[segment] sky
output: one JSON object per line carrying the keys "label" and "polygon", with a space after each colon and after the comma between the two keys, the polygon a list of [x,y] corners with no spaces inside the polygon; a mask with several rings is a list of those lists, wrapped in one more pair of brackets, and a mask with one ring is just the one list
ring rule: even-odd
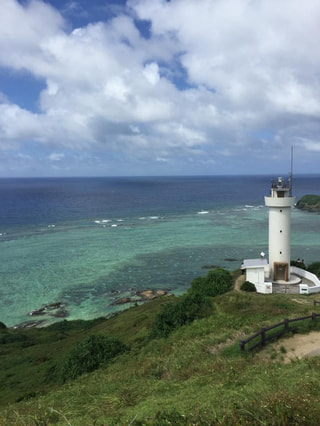
{"label": "sky", "polygon": [[0,0],[0,177],[180,175],[288,174],[290,170],[291,147],[294,146],[294,173],[320,173],[320,4],[319,0],[108,0]]}

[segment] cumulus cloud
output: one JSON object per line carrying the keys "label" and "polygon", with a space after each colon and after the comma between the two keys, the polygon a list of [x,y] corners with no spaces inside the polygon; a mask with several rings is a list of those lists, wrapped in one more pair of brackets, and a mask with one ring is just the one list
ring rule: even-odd
{"label": "cumulus cloud", "polygon": [[[61,13],[47,2],[36,0],[20,3],[16,0],[2,0],[0,20],[0,67],[18,72],[22,70],[44,81],[46,86],[39,94],[39,111],[28,110],[10,102],[5,93],[0,96],[0,122],[1,148],[6,150],[29,141],[53,148],[50,160],[58,161],[61,149],[119,152],[132,158],[152,160],[156,163],[168,164],[179,157],[187,162],[199,162],[199,171],[210,156],[210,163],[218,164],[217,157],[238,158],[246,151],[261,157],[276,150],[282,152],[294,144],[306,151],[319,153],[320,79],[320,62],[317,43],[320,37],[320,3],[316,0],[311,0],[302,4],[300,0],[264,0],[258,1],[236,0],[128,0],[126,9],[106,21],[94,22],[73,30],[62,16],[77,10],[77,4],[72,0]],[[148,38],[138,30],[137,22],[149,22],[151,30]]]}

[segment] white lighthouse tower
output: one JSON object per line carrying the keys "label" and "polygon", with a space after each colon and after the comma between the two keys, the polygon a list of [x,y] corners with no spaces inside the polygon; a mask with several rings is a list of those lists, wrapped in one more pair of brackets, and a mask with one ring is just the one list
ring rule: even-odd
{"label": "white lighthouse tower", "polygon": [[269,256],[270,278],[274,281],[290,281],[290,257],[291,227],[291,209],[295,202],[295,197],[292,196],[292,174],[288,181],[280,177],[272,182],[271,191],[270,196],[265,196],[265,204],[269,209]]}

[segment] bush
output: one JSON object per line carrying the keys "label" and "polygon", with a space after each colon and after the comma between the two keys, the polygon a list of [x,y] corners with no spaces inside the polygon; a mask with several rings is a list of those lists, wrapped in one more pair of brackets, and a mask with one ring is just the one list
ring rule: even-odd
{"label": "bush", "polygon": [[225,293],[231,289],[232,283],[232,278],[231,274],[227,271],[221,268],[217,268],[209,272],[205,277],[199,277],[194,279],[191,283],[191,287],[190,291],[194,293],[199,293],[205,296],[214,296],[219,295]]}
{"label": "bush", "polygon": [[306,270],[307,268],[307,267],[304,262],[305,261],[301,260],[297,259],[299,260],[291,260],[290,265],[293,266]]}
{"label": "bush", "polygon": [[311,263],[308,267],[308,271],[318,276],[319,278],[320,276],[320,262],[319,261]]}
{"label": "bush", "polygon": [[106,364],[106,363],[119,354],[123,353],[128,349],[126,345],[117,339],[98,335],[92,335],[82,342],[78,343],[74,348],[64,363],[62,373],[62,380],[73,379],[85,373],[91,372]]}
{"label": "bush", "polygon": [[248,281],[245,281],[241,286],[241,290],[248,292],[256,292],[256,288],[254,284]]}
{"label": "bush", "polygon": [[151,337],[168,337],[173,330],[181,326],[192,322],[196,319],[202,318],[209,315],[212,311],[212,303],[210,299],[198,293],[188,294],[181,297],[177,303],[172,303],[165,305],[160,313],[156,317],[151,329]]}

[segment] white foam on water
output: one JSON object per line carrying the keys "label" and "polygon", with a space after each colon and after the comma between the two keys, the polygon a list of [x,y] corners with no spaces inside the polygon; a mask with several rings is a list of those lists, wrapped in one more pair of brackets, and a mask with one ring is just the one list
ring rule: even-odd
{"label": "white foam on water", "polygon": [[118,227],[118,225],[116,224],[112,224],[111,227]]}
{"label": "white foam on water", "polygon": [[205,214],[208,214],[209,212],[210,211],[206,211],[202,210],[196,213],[201,215]]}
{"label": "white foam on water", "polygon": [[159,219],[159,216],[150,216],[149,218],[153,220],[155,220]]}

